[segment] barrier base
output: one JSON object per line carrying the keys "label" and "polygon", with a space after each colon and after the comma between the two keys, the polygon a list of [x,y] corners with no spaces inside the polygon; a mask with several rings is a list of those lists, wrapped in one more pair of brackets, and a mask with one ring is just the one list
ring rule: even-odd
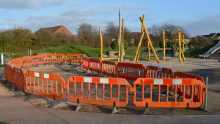
{"label": "barrier base", "polygon": [[114,107],[112,111],[112,114],[117,114],[119,111],[117,107]]}
{"label": "barrier base", "polygon": [[149,108],[145,108],[143,114],[144,115],[150,114],[149,113]]}
{"label": "barrier base", "polygon": [[79,104],[77,104],[75,112],[76,111],[81,111],[79,110],[83,107]]}
{"label": "barrier base", "polygon": [[14,96],[16,97],[21,96],[25,96],[25,93],[21,91],[14,91]]}
{"label": "barrier base", "polygon": [[61,102],[53,101],[55,100],[51,101],[48,101],[49,105],[49,108],[52,108],[59,104]]}

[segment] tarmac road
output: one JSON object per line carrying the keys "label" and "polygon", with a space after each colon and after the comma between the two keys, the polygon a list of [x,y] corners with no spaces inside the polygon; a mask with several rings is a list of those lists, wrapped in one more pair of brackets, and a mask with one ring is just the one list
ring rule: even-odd
{"label": "tarmac road", "polygon": [[82,112],[78,112],[66,110],[62,110],[49,108],[45,108],[37,107],[34,105],[26,101],[26,103],[22,97],[4,96],[0,96],[0,121],[2,121],[14,124],[88,124],[98,124],[96,123],[105,124],[119,123],[126,124],[138,124],[151,123],[156,124],[160,123],[169,124],[175,123],[173,124],[207,124],[207,123],[211,124],[215,124],[220,123],[220,115],[131,115],[121,114],[123,115],[117,114],[96,113]]}

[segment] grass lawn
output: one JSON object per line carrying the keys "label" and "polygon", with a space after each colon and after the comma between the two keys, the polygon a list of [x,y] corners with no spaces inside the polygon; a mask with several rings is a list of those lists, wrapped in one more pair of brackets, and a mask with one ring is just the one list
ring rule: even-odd
{"label": "grass lawn", "polygon": [[[90,57],[98,58],[100,55],[100,48],[95,48],[87,46],[77,45],[64,45],[60,46],[54,47],[49,47],[45,49],[33,51],[32,50],[32,54],[45,53],[61,53],[65,54],[72,53],[81,54],[85,54]],[[200,54],[206,52],[211,46],[208,47],[200,49],[194,49],[190,50],[185,53],[186,57],[196,57]],[[136,53],[136,47],[128,47],[125,51],[126,55],[125,58],[133,60]],[[20,53],[15,53],[5,54],[5,58],[7,62],[8,59],[15,58],[25,56],[27,56],[27,52],[18,52]],[[142,48],[141,51],[140,61],[141,60],[146,60],[146,48]],[[112,51],[116,51],[118,50],[113,50],[110,48],[104,48],[103,54],[107,55],[107,52]],[[161,55],[159,54],[158,54],[159,56]],[[152,52],[151,54],[153,54]]]}
{"label": "grass lawn", "polygon": [[[32,54],[45,53],[61,53],[65,54],[72,53],[81,54],[85,54],[90,57],[99,57],[100,53],[100,49],[98,48],[94,48],[86,46],[78,45],[62,45],[64,46],[50,47],[49,47],[45,49],[40,50],[32,51]],[[29,55],[28,54],[27,52],[21,52],[17,53],[6,53],[4,54],[6,58],[7,59],[20,57],[25,56]],[[112,49],[108,48],[104,48],[104,52],[103,53],[105,54]]]}

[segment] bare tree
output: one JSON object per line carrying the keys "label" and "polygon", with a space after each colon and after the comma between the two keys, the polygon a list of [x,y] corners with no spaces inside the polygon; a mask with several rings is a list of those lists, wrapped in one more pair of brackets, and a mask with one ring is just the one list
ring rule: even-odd
{"label": "bare tree", "polygon": [[154,24],[154,25],[151,26],[148,30],[151,35],[155,36],[159,36],[161,34],[160,31],[160,27],[159,26]]}
{"label": "bare tree", "polygon": [[180,29],[182,33],[183,32],[185,35],[185,37],[188,37],[188,33],[183,29],[183,27],[177,25],[170,24],[166,24],[162,25],[159,29],[159,31],[161,34],[164,30],[166,34],[166,38],[172,40],[174,40],[178,38],[178,29]]}
{"label": "bare tree", "polygon": [[80,25],[79,26],[79,27],[77,31],[77,35],[78,41],[80,44],[96,47],[98,47],[99,41],[99,37],[97,28],[93,27],[91,24],[83,23]]}

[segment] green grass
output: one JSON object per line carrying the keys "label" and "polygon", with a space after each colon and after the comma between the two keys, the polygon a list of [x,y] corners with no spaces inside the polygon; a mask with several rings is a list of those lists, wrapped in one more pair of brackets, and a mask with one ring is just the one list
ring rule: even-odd
{"label": "green grass", "polygon": [[198,55],[201,55],[208,51],[211,47],[213,47],[213,45],[211,46],[209,46],[202,48],[196,48],[189,50],[186,51],[185,54],[186,57],[198,57]]}
{"label": "green grass", "polygon": [[[32,54],[45,53],[61,53],[65,54],[72,53],[81,54],[85,54],[90,57],[99,57],[100,53],[100,49],[98,48],[94,48],[86,46],[78,45],[63,45],[61,46],[53,47],[49,47],[45,49],[40,50],[32,51]],[[5,53],[6,60],[11,58],[15,58],[20,57],[27,56],[27,52],[20,52],[16,53]],[[108,48],[104,48],[104,54],[105,54],[110,50],[112,49]]]}
{"label": "green grass", "polygon": [[[87,46],[77,45],[63,45],[61,46],[53,47],[49,47],[45,49],[33,51],[33,54],[44,53],[61,53],[65,54],[72,53],[81,54],[85,54],[90,57],[98,58],[100,55],[100,48],[95,48]],[[199,54],[202,54],[206,52],[211,46],[206,47],[201,49],[193,49],[189,50],[185,53],[186,57],[198,57]],[[134,58],[136,51],[136,47],[128,47],[125,51],[126,55],[125,58],[130,59],[134,59]],[[27,56],[27,52],[18,52],[20,53],[15,53],[5,54],[6,62],[8,59],[15,58],[25,56]],[[146,53],[145,48],[142,48],[142,53],[140,57],[140,60],[146,60]],[[104,48],[104,54],[107,55],[107,52],[112,51],[116,51],[118,50],[113,50],[110,48]]]}

